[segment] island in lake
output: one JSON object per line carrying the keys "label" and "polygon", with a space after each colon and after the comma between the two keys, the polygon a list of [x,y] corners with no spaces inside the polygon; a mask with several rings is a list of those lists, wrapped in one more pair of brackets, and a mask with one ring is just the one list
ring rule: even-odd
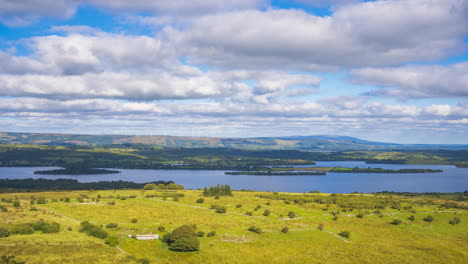
{"label": "island in lake", "polygon": [[49,175],[78,175],[87,174],[85,175],[94,174],[115,174],[120,173],[120,171],[114,170],[101,169],[89,168],[65,168],[61,169],[48,170],[40,171],[35,171],[34,174]]}
{"label": "island in lake", "polygon": [[262,167],[260,168],[256,168],[257,171],[252,171],[230,172],[225,174],[236,175],[273,175],[271,174],[280,175],[324,175],[328,172],[345,173],[438,173],[443,172],[443,170],[437,169],[402,169],[394,170],[390,169],[374,168],[362,168],[356,167],[352,168],[342,167]]}

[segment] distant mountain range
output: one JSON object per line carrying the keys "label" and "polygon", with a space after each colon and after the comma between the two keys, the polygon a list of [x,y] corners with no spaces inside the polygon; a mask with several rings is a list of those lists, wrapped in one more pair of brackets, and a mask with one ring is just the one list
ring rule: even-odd
{"label": "distant mountain range", "polygon": [[313,151],[334,151],[357,150],[422,149],[468,149],[468,145],[442,144],[399,144],[368,141],[352,137],[331,135],[272,137],[242,138],[196,137],[164,136],[158,135],[89,135],[67,134],[35,133],[22,133],[0,132],[0,143],[19,144],[52,145],[66,145],[99,146],[117,144],[141,144],[165,147],[197,147],[251,149],[257,149],[261,150],[268,149],[280,150],[278,149]]}

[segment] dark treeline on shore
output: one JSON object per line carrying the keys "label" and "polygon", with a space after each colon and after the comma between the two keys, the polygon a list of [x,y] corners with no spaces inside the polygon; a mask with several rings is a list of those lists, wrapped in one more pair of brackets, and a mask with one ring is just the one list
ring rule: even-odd
{"label": "dark treeline on shore", "polygon": [[[147,183],[137,183],[125,181],[103,181],[95,182],[81,183],[76,180],[72,179],[56,179],[52,180],[48,179],[35,179],[30,178],[26,179],[0,179],[0,189],[10,189],[33,190],[109,190],[116,189],[114,190],[123,189],[142,189]],[[150,182],[157,185],[160,184],[168,185],[175,182],[171,181],[156,181],[154,182]]]}

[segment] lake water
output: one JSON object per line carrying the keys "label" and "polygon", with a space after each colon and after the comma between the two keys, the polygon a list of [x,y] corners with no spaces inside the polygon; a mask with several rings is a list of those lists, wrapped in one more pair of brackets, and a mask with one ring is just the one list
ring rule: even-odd
{"label": "lake water", "polygon": [[322,192],[333,193],[366,192],[365,193],[382,191],[415,192],[462,192],[468,189],[468,168],[458,168],[448,165],[405,165],[383,164],[367,164],[357,161],[337,161],[335,162],[317,162],[317,166],[333,167],[334,166],[349,167],[397,169],[410,168],[440,169],[445,172],[439,173],[391,174],[377,173],[329,173],[325,176],[252,176],[242,175],[238,176],[226,175],[220,170],[154,170],[120,169],[121,174],[93,175],[34,175],[33,171],[52,169],[43,167],[17,167],[13,168],[5,167],[0,167],[0,178],[20,179],[27,178],[41,178],[54,179],[61,178],[76,179],[81,182],[87,182],[121,180],[141,183],[162,180],[171,180],[179,184],[184,185],[186,189],[195,189],[218,184],[229,184],[234,189],[245,189],[267,191],[300,192],[308,192],[312,190],[318,190]]}

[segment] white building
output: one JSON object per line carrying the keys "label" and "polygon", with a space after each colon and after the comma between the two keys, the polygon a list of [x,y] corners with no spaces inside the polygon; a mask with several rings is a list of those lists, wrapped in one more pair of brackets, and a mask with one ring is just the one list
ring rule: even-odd
{"label": "white building", "polygon": [[159,235],[155,234],[148,234],[144,235],[136,235],[136,239],[139,240],[154,240],[159,239]]}

